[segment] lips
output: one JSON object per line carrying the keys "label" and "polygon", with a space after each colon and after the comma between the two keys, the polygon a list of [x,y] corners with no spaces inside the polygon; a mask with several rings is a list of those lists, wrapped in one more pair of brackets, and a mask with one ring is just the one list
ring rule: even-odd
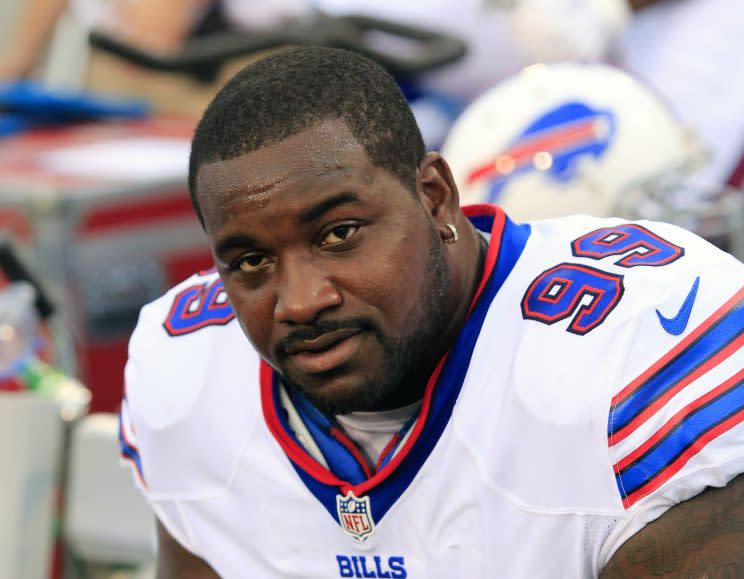
{"label": "lips", "polygon": [[294,341],[286,346],[286,352],[293,365],[303,372],[311,374],[326,372],[334,369],[344,364],[357,352],[361,339],[361,330],[357,328],[346,328],[325,333],[318,337],[310,340],[302,340]]}

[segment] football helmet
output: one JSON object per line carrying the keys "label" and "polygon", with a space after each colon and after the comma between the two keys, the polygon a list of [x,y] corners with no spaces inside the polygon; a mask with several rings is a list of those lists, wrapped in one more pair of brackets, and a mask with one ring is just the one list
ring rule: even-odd
{"label": "football helmet", "polygon": [[715,240],[720,246],[735,253],[744,252],[741,239],[744,212],[741,192],[691,181],[694,171],[704,165],[707,155],[698,137],[678,121],[664,102],[640,82],[618,69],[604,64],[559,63],[534,65],[501,83],[479,97],[456,120],[442,148],[459,189],[462,204],[497,203],[515,220],[548,218],[577,213],[635,219],[646,218],[677,223]]}

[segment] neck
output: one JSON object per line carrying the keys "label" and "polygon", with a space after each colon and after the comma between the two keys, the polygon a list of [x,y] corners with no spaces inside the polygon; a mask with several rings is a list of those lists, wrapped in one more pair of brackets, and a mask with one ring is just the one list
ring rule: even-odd
{"label": "neck", "polygon": [[[488,249],[488,242],[463,215],[461,222],[457,226],[468,233],[462,236],[459,242],[452,246],[453,252],[452,262],[455,269],[453,273],[453,292],[452,299],[454,303],[452,309],[451,323],[448,329],[448,344],[451,345],[459,334],[466,321],[469,309],[474,299],[484,273],[486,256]],[[456,247],[461,243],[461,247]]]}
{"label": "neck", "polygon": [[422,398],[431,375],[440,359],[447,353],[457,340],[467,320],[469,310],[475,296],[484,272],[488,243],[466,217],[462,216],[462,223],[457,224],[458,229],[464,232],[457,243],[448,245],[448,259],[450,264],[452,285],[447,306],[449,313],[448,322],[440,334],[441,338],[432,348],[425,364],[419,367],[415,375],[409,377],[406,382],[412,386],[408,388],[400,388],[396,394],[381,410],[385,410],[410,404]]}

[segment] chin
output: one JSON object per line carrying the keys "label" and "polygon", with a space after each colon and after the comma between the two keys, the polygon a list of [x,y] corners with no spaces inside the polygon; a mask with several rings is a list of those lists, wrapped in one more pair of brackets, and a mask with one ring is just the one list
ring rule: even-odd
{"label": "chin", "polygon": [[364,380],[335,370],[320,376],[313,376],[310,380],[295,381],[290,378],[287,382],[299,390],[317,408],[328,415],[346,414],[358,411],[370,411],[379,408],[382,398],[379,385],[375,383],[371,384]]}
{"label": "chin", "polygon": [[352,412],[370,410],[368,397],[363,387],[356,385],[332,382],[318,389],[301,389],[304,395],[318,408],[325,413],[329,415],[347,414]]}

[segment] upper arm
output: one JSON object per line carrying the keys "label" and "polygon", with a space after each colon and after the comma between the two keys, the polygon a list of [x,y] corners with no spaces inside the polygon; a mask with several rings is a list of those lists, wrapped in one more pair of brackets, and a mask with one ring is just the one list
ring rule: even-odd
{"label": "upper arm", "polygon": [[744,575],[744,474],[732,480],[724,488],[709,488],[698,495],[671,508],[658,519],[644,527],[617,550],[601,573],[602,579],[660,577],[671,578],[706,577],[739,577]]}
{"label": "upper arm", "polygon": [[157,579],[219,579],[219,575],[203,560],[190,552],[177,542],[165,528],[159,520],[157,526],[158,551],[157,562]]}
{"label": "upper arm", "polygon": [[637,11],[648,6],[659,3],[661,0],[628,0],[628,4],[633,11]]}

